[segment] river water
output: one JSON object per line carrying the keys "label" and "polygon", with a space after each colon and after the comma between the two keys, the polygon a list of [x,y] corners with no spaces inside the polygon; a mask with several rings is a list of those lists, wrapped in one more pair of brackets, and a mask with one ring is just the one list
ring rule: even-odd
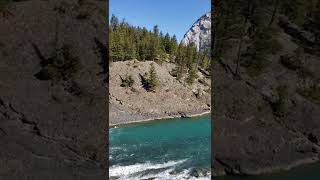
{"label": "river water", "polygon": [[110,179],[154,179],[210,179],[211,137],[211,123],[209,115],[192,118],[180,118],[165,120],[159,120],[122,126],[117,128],[111,128],[109,132],[109,160],[110,164],[109,171],[109,175]]}

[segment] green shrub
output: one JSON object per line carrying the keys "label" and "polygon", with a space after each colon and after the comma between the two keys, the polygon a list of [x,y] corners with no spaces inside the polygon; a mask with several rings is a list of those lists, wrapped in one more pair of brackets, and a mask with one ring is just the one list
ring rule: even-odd
{"label": "green shrub", "polygon": [[121,83],[121,87],[132,87],[135,81],[134,80],[131,75],[128,76],[127,74],[126,76],[123,80],[121,77],[122,82]]}
{"label": "green shrub", "polygon": [[187,76],[186,81],[188,85],[192,85],[194,83],[195,79],[199,78],[198,77],[196,68],[193,66],[190,70],[189,68],[188,77]]}
{"label": "green shrub", "polygon": [[148,75],[148,77],[145,77],[145,86],[147,90],[148,91],[155,92],[158,87],[160,86],[160,82],[157,76],[154,65],[153,64],[152,62]]}
{"label": "green shrub", "polygon": [[260,75],[267,66],[269,65],[268,56],[272,54],[276,54],[277,52],[281,51],[282,47],[280,43],[275,39],[274,40],[273,35],[277,33],[273,30],[271,29],[265,28],[265,29],[260,30],[255,36],[251,45],[246,52],[242,54],[242,57],[241,66],[245,67],[247,72],[251,77],[255,77]]}
{"label": "green shrub", "polygon": [[200,66],[204,69],[206,70],[210,69],[210,62],[211,62],[209,58],[206,56],[204,56],[201,61],[201,62]]}
{"label": "green shrub", "polygon": [[178,63],[174,69],[171,69],[173,70],[169,73],[178,80],[181,80],[185,73],[187,73],[184,71],[186,71],[184,67],[181,65],[179,64]]}
{"label": "green shrub", "polygon": [[52,80],[57,82],[58,81],[63,80],[65,81],[69,79],[79,70],[80,66],[80,61],[78,57],[72,55],[71,52],[71,47],[68,45],[63,45],[61,49],[56,49],[52,52],[50,57],[47,59],[43,59],[40,63],[42,69],[37,73],[34,76],[40,80]]}

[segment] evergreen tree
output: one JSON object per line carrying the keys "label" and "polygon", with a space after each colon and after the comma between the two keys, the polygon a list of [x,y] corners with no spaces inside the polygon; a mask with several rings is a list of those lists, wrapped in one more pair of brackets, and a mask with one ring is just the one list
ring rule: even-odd
{"label": "evergreen tree", "polygon": [[177,75],[177,79],[181,79],[185,73],[194,71],[192,67],[197,67],[199,63],[199,65],[207,67],[208,59],[204,60],[202,54],[202,53],[197,52],[194,44],[191,44],[185,47],[182,43],[178,44],[175,34],[171,37],[168,32],[164,35],[159,29],[157,25],[153,27],[152,31],[148,31],[145,27],[137,27],[131,26],[123,19],[120,24],[116,16],[112,15],[110,22],[109,29],[109,39],[110,61],[124,61],[133,59],[137,59],[141,61],[151,60],[161,64],[164,59],[168,60],[176,64],[175,70]]}
{"label": "evergreen tree", "polygon": [[110,20],[111,28],[114,32],[117,28],[119,24],[119,21],[117,17],[113,14],[112,13],[111,22]]}
{"label": "evergreen tree", "polygon": [[123,87],[132,87],[133,86],[135,81],[134,80],[131,75],[126,75],[124,79],[121,77],[121,81],[122,81],[120,86]]}
{"label": "evergreen tree", "polygon": [[146,86],[148,91],[150,91],[155,92],[158,87],[159,87],[160,83],[160,82],[157,76],[153,62],[150,67],[149,74],[148,78],[146,78],[147,82],[146,81],[147,85]]}
{"label": "evergreen tree", "polygon": [[184,69],[182,65],[181,64],[177,64],[177,65],[175,69],[175,75],[177,80],[181,80],[183,76],[184,70],[183,72]]}
{"label": "evergreen tree", "polygon": [[160,39],[164,38],[163,37],[163,33],[164,32],[160,31]]}
{"label": "evergreen tree", "polygon": [[165,51],[166,53],[170,53],[170,49],[171,51],[170,46],[170,36],[167,32],[164,38],[164,45]]}
{"label": "evergreen tree", "polygon": [[205,69],[206,70],[210,69],[210,58],[209,60],[208,56],[204,55],[202,57],[201,67]]}
{"label": "evergreen tree", "polygon": [[126,40],[125,47],[125,59],[128,60],[135,59],[136,57],[136,48],[134,43],[129,40],[131,39],[127,38]]}
{"label": "evergreen tree", "polygon": [[178,46],[177,44],[177,40],[175,35],[174,34],[170,41],[170,49],[168,53],[174,56],[176,55]]}
{"label": "evergreen tree", "polygon": [[157,25],[156,24],[153,28],[153,34],[156,36],[154,37],[159,37],[159,29]]}
{"label": "evergreen tree", "polygon": [[157,40],[155,39],[151,39],[150,42],[149,48],[149,52],[147,58],[148,56],[148,60],[152,60],[152,61],[156,60],[157,57],[159,53],[158,49],[159,47],[157,43]]}
{"label": "evergreen tree", "polygon": [[192,65],[190,69],[189,68],[188,76],[186,80],[186,81],[188,85],[192,85],[194,82],[197,77],[198,79],[197,70],[197,69],[195,65]]}
{"label": "evergreen tree", "polygon": [[120,43],[120,37],[117,33],[116,31],[114,34],[112,34],[110,41],[110,55],[112,60],[115,61],[119,61],[123,60],[124,56],[124,51],[122,45]]}

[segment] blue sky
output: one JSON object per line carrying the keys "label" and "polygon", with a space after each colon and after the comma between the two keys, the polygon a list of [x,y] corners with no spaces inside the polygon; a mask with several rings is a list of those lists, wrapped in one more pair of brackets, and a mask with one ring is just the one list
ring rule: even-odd
{"label": "blue sky", "polygon": [[177,40],[180,41],[183,37],[186,32],[192,25],[196,20],[206,13],[210,11],[211,7],[211,0],[109,0],[109,18],[113,14],[117,16],[120,20],[124,18],[130,25],[145,27],[150,30],[152,29],[154,25],[158,25],[160,29],[164,34],[168,32],[171,35],[175,34],[177,36]]}

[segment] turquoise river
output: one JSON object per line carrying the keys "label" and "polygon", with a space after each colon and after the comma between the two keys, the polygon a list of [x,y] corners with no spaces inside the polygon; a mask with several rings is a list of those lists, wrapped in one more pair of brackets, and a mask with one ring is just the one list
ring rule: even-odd
{"label": "turquoise river", "polygon": [[138,179],[197,179],[210,179],[211,173],[210,174],[211,142],[211,128],[210,115],[206,115],[192,118],[179,118],[164,120],[158,120],[141,123],[136,123],[122,126],[115,128],[111,128],[109,132],[109,161],[110,165],[109,170],[109,175],[110,179],[129,179],[133,180]]}

